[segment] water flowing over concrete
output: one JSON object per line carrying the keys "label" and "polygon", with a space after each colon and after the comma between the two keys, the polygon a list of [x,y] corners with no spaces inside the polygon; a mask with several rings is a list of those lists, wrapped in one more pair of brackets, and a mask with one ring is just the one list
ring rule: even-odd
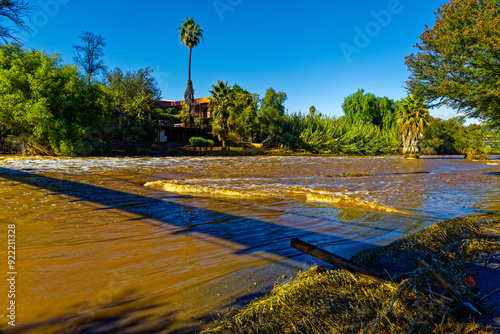
{"label": "water flowing over concrete", "polygon": [[[290,239],[296,237],[347,258],[360,249],[382,245],[443,219],[473,214],[500,213],[500,166],[465,160],[460,157],[424,157],[413,161],[398,157],[332,157],[142,158],[65,158],[1,157],[0,162],[0,215],[2,235],[7,235],[7,224],[15,224],[18,274],[17,327],[11,328],[3,316],[0,330],[10,333],[54,333],[107,332],[134,333],[141,330],[171,332],[196,332],[212,320],[213,314],[225,307],[244,304],[246,300],[270,289],[273,284],[319,261],[302,254],[290,247]],[[7,310],[7,298],[0,298],[0,309]],[[7,284],[1,284],[0,296],[7,296]],[[6,247],[0,251],[6,256]]]}

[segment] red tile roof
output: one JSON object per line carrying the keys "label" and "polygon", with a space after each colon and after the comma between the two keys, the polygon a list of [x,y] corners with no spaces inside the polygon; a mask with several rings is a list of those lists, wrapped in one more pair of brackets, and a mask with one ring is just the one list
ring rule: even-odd
{"label": "red tile roof", "polygon": [[[160,101],[160,106],[166,108],[185,105],[185,101],[172,101],[162,100],[164,101]],[[204,104],[209,103],[209,98],[207,97],[203,98],[199,98],[194,100],[194,103],[197,104]]]}

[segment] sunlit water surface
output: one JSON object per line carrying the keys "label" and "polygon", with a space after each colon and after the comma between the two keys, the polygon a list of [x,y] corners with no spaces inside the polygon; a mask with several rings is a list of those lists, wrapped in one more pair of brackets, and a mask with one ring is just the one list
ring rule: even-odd
{"label": "sunlit water surface", "polygon": [[[17,276],[16,289],[16,327],[7,326],[7,317],[2,317],[0,328],[9,333],[23,332],[44,333],[114,332],[131,333],[146,329],[152,332],[197,331],[209,321],[203,316],[235,300],[244,292],[248,294],[266,281],[276,282],[281,275],[305,268],[315,260],[289,247],[290,239],[297,237],[347,258],[360,249],[382,245],[427,226],[441,219],[468,215],[500,212],[500,169],[495,163],[466,161],[460,157],[427,157],[408,161],[399,157],[248,157],[226,158],[94,158],[76,159],[2,157],[0,161],[0,208],[1,230],[5,244],[8,224],[16,223]],[[1,284],[0,305],[3,315],[7,307],[7,284]],[[7,246],[0,250],[3,258],[7,258]]]}

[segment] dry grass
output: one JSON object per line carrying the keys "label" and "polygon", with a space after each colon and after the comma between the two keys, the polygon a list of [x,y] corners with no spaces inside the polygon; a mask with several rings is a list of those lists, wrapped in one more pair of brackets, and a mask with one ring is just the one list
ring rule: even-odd
{"label": "dry grass", "polygon": [[[445,276],[463,277],[466,273],[467,262],[474,258],[491,255],[500,248],[499,240],[500,222],[499,218],[491,219],[484,217],[476,218],[459,218],[443,221],[424,229],[419,232],[380,248],[362,251],[353,256],[352,260],[358,263],[374,269],[379,269],[386,261],[390,262],[393,271],[399,277],[405,277],[418,266],[411,259],[416,258],[427,261],[437,271]],[[397,259],[397,261],[390,260]]]}
{"label": "dry grass", "polygon": [[244,309],[228,314],[218,327],[206,331],[205,333],[433,333],[496,333],[494,329],[475,323],[468,312],[463,313],[464,307],[451,304],[442,291],[428,275],[425,269],[419,268],[411,259],[415,257],[426,260],[442,277],[453,285],[464,301],[468,301],[485,312],[486,308],[459,278],[466,274],[466,261],[479,256],[484,256],[500,248],[498,242],[499,220],[460,218],[439,223],[385,247],[360,252],[352,259],[366,266],[376,268],[387,259],[392,259],[394,263],[405,263],[406,267],[397,268],[397,275],[385,284],[376,283],[343,270],[326,270],[320,266],[299,275],[288,283],[276,285],[273,291],[264,298],[254,302]]}

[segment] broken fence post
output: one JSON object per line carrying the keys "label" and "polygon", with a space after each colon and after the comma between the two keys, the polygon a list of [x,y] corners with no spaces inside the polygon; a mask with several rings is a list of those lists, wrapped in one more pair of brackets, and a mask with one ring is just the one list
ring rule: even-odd
{"label": "broken fence post", "polygon": [[385,278],[378,274],[365,267],[356,264],[350,261],[339,256],[333,254],[320,248],[303,241],[296,238],[291,239],[291,246],[303,252],[335,266],[364,276],[372,280],[382,283],[386,282]]}

